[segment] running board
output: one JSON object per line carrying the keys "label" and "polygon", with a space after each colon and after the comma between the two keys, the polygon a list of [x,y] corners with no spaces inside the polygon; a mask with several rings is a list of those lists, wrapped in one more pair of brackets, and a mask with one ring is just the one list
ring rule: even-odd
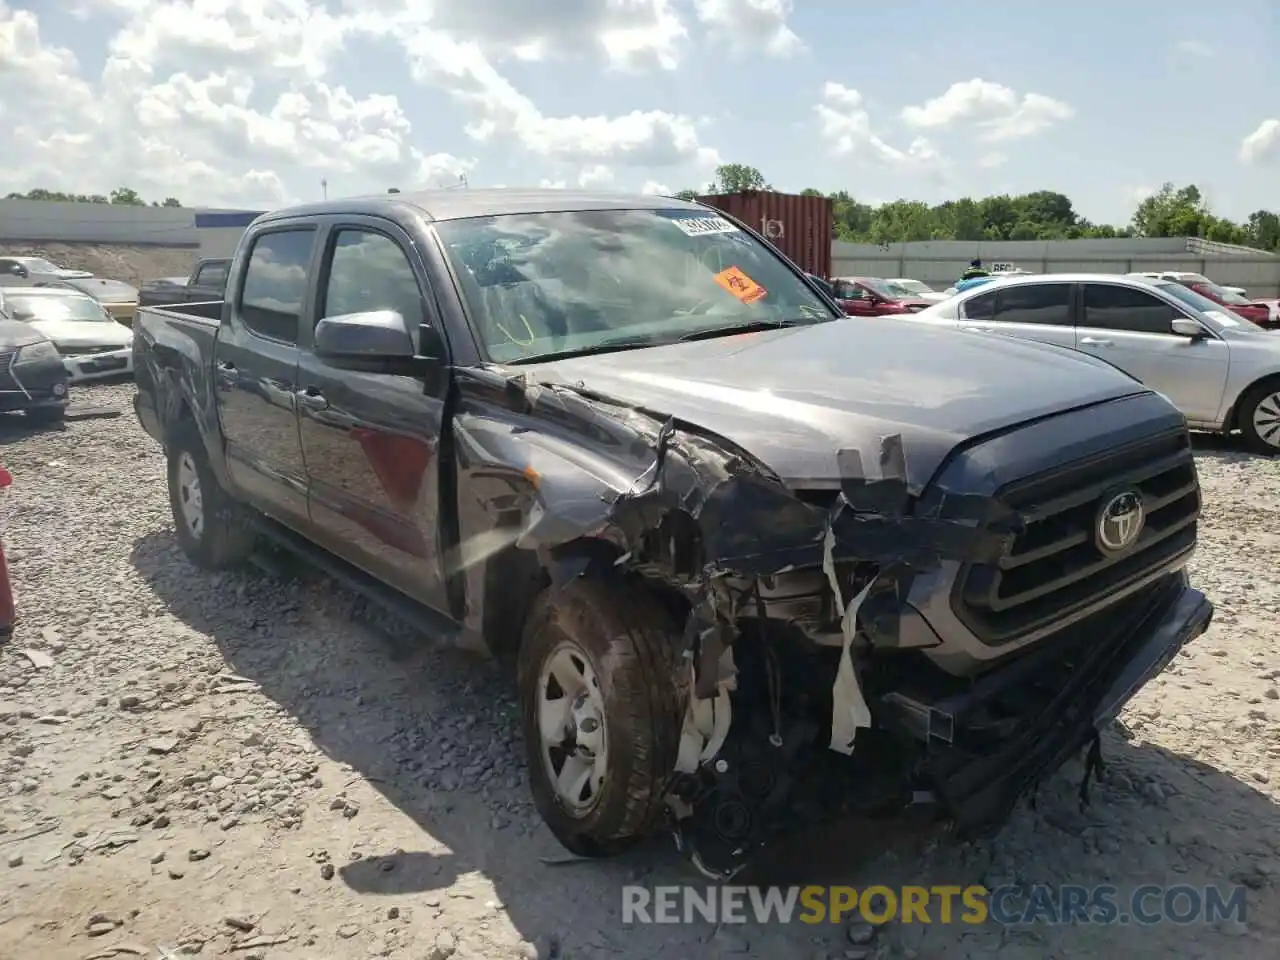
{"label": "running board", "polygon": [[[430,636],[452,646],[484,652],[488,648],[478,634],[460,625],[448,617],[389,586],[296,533],[284,525],[264,515],[258,514],[249,519],[250,525],[274,545],[303,561],[392,615]],[[279,576],[288,575],[286,571],[266,557],[254,555],[254,562],[269,573]]]}

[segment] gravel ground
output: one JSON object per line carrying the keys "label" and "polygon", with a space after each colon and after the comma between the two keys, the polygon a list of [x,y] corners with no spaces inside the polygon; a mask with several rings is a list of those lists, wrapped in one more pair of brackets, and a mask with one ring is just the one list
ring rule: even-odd
{"label": "gravel ground", "polygon": [[[1107,771],[1085,813],[1074,803],[1079,764],[1066,770],[993,841],[954,846],[920,831],[798,838],[762,861],[753,880],[784,883],[913,883],[1245,884],[1248,920],[1186,926],[790,926],[622,926],[620,885],[698,882],[665,841],[607,863],[547,863],[564,855],[533,812],[520,760],[512,700],[490,668],[374,620],[357,600],[315,574],[286,581],[258,573],[200,575],[185,561],[174,543],[160,453],[129,412],[117,419],[79,421],[62,431],[30,433],[14,422],[0,424],[0,461],[16,475],[3,531],[23,618],[17,637],[0,651],[0,959],[27,960],[227,955],[252,960],[395,958],[793,957],[1048,958],[1101,956],[1273,958],[1280,954],[1280,746],[1277,627],[1280,622],[1280,463],[1202,443],[1199,463],[1207,501],[1194,577],[1219,606],[1215,626],[1137,699],[1106,739]],[[94,402],[129,402],[131,385],[84,389]]]}

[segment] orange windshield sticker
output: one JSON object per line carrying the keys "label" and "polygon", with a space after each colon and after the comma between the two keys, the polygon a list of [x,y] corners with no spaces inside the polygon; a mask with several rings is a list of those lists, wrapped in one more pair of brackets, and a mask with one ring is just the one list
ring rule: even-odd
{"label": "orange windshield sticker", "polygon": [[723,288],[744,303],[749,304],[757,302],[767,295],[767,291],[736,266],[731,266],[715,275],[714,279]]}

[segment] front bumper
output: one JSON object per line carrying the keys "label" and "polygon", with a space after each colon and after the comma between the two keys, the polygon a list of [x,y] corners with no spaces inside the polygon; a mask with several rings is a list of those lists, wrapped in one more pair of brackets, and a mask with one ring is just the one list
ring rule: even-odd
{"label": "front bumper", "polygon": [[92,353],[64,355],[63,363],[72,382],[81,382],[110,377],[132,374],[133,369],[132,346],[126,346],[114,350]]}
{"label": "front bumper", "polygon": [[0,411],[18,411],[41,407],[66,405],[68,398],[68,373],[60,360],[51,358],[29,363],[6,362],[0,372]]}
{"label": "front bumper", "polygon": [[1104,625],[1094,624],[1059,643],[1050,642],[980,677],[962,694],[931,699],[899,692],[887,695],[884,705],[898,727],[926,743],[922,786],[932,790],[963,833],[978,833],[1001,826],[1018,801],[1096,737],[1100,731],[1148,681],[1160,673],[1186,644],[1207,631],[1215,609],[1203,593],[1189,586],[1185,572],[1178,572],[1123,605]]}

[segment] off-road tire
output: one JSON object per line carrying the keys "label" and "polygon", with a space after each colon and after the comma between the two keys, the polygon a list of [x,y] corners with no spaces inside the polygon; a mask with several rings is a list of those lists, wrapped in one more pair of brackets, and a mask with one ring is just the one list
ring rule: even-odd
{"label": "off-road tire", "polygon": [[[255,535],[245,521],[245,512],[223,489],[212,471],[202,437],[194,420],[185,418],[173,426],[166,443],[168,492],[178,543],[187,557],[200,568],[210,570],[228,569],[243,564],[253,552]],[[199,481],[204,517],[199,538],[194,535],[185,521],[180,500],[179,466],[183,453],[190,455]]]}
{"label": "off-road tire", "polygon": [[1280,380],[1273,379],[1254,385],[1240,400],[1238,423],[1246,445],[1254,452],[1265,455],[1280,455],[1280,447],[1275,443],[1270,443],[1260,435],[1254,424],[1254,413],[1259,405],[1280,391]]}
{"label": "off-road tire", "polygon": [[42,424],[51,424],[64,422],[66,414],[66,405],[51,405],[31,408],[25,411],[25,417],[33,423]]}
{"label": "off-road tire", "polygon": [[[578,579],[558,588],[550,587],[536,601],[526,624],[517,660],[518,689],[532,795],[539,813],[561,845],[578,856],[601,857],[616,855],[651,833],[662,817],[665,791],[677,757],[688,692],[687,668],[679,654],[681,630],[658,600],[639,584],[616,585]],[[539,697],[538,685],[544,662],[566,638],[589,657],[603,696],[609,762],[598,802],[581,819],[570,814],[560,802],[544,765],[537,716]]]}

